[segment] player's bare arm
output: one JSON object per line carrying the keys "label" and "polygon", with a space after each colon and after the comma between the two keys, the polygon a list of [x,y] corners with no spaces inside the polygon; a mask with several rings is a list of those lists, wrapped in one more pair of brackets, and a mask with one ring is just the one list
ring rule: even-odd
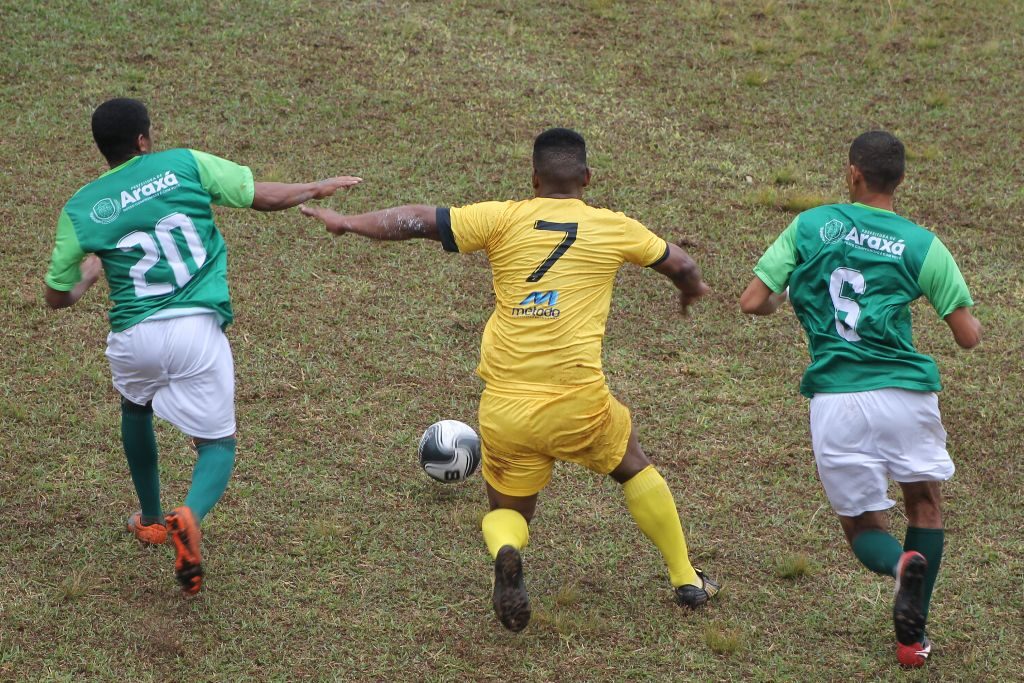
{"label": "player's bare arm", "polygon": [[436,207],[431,205],[406,205],[358,215],[344,215],[329,209],[304,205],[299,207],[303,215],[322,221],[327,230],[333,234],[340,235],[351,233],[377,240],[395,241],[417,238],[440,240],[436,220]]}
{"label": "player's bare arm", "polygon": [[351,187],[361,182],[361,178],[350,176],[340,176],[309,183],[296,183],[260,182],[255,183],[252,208],[259,211],[276,211],[291,208],[309,200],[325,198],[331,196],[340,189]]}
{"label": "player's bare arm", "polygon": [[704,283],[699,266],[689,254],[682,248],[670,243],[668,257],[658,265],[654,266],[654,270],[668,277],[680,291],[680,303],[682,315],[686,315],[688,307],[710,291],[709,287]]}
{"label": "player's bare arm", "polygon": [[744,313],[754,315],[769,315],[775,313],[778,309],[788,298],[787,291],[775,294],[759,277],[754,277],[740,297],[740,308]]}
{"label": "player's bare arm", "polygon": [[90,254],[82,262],[80,267],[82,278],[76,286],[69,291],[62,291],[54,289],[47,285],[45,292],[45,300],[50,309],[57,309],[69,307],[75,304],[84,294],[99,278],[102,273],[102,265],[100,259],[94,254]]}
{"label": "player's bare arm", "polygon": [[951,331],[957,344],[963,349],[972,349],[981,342],[981,323],[970,311],[968,307],[960,307],[944,318]]}

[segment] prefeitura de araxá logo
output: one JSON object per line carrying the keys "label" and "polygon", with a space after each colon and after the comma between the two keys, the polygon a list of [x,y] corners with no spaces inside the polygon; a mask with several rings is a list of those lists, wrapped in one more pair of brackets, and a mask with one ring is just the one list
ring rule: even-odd
{"label": "prefeitura de arax\u00e1 logo", "polygon": [[109,198],[105,198],[98,201],[92,208],[90,213],[90,217],[95,223],[107,224],[117,219],[121,212],[121,207],[119,203]]}
{"label": "prefeitura de arax\u00e1 logo", "polygon": [[843,222],[836,219],[831,219],[821,227],[819,233],[822,241],[826,244],[832,244],[842,239],[846,233],[846,227]]}

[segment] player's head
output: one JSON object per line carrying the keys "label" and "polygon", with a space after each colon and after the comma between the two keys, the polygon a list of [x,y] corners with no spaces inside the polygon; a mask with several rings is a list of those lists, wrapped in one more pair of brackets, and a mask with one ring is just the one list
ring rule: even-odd
{"label": "player's head", "polygon": [[587,165],[586,145],[583,136],[568,128],[552,128],[543,132],[535,139],[533,151],[534,187],[548,192],[574,194],[590,183],[590,170]]}
{"label": "player's head", "polygon": [[849,164],[847,172],[847,183],[852,197],[865,191],[892,195],[903,179],[905,168],[905,147],[894,135],[884,131],[869,131],[858,136],[851,145],[849,152]]}
{"label": "player's head", "polygon": [[146,153],[151,150],[150,121],[147,109],[143,103],[130,98],[115,98],[102,103],[93,113],[91,122],[93,137],[101,153],[112,164],[121,163],[141,153]]}

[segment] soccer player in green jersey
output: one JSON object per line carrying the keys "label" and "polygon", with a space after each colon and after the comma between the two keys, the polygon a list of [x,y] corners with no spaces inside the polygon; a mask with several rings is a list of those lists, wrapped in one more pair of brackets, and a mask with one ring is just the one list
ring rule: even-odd
{"label": "soccer player in green jersey", "polygon": [[[200,591],[202,577],[199,524],[226,489],[236,456],[233,360],[224,330],[233,317],[227,281],[227,248],[213,221],[211,204],[268,211],[286,209],[358,183],[359,178],[344,176],[303,184],[254,182],[251,169],[202,152],[179,148],[154,153],[148,111],[140,101],[120,98],[102,103],[92,115],[92,136],[111,169],[76,192],[59,215],[55,247],[45,279],[47,304],[54,309],[72,306],[105,272],[112,302],[106,354],[111,368],[114,386],[121,395],[122,443],[142,509],[129,517],[128,528],[142,543],[163,544],[169,531],[176,550],[175,575],[188,595]],[[183,505],[164,517],[162,513],[153,412],[190,436],[198,453],[192,483]]]}
{"label": "soccer player in green jersey", "polygon": [[[771,315],[788,297],[807,335],[811,360],[799,389],[809,398],[812,445],[820,478],[855,555],[868,569],[897,579],[893,614],[899,662],[906,666],[923,666],[932,647],[924,631],[931,595],[942,556],[944,541],[939,482],[949,479],[955,470],[948,453],[936,393],[942,388],[934,359],[916,351],[912,339],[910,303],[923,295],[949,327],[957,344],[968,349],[980,343],[980,325],[969,309],[974,305],[962,275],[950,252],[934,234],[893,212],[893,193],[904,178],[905,156],[903,144],[888,132],[872,131],[857,137],[850,148],[846,179],[852,203],[823,206],[799,214],[760,259],[739,304],[746,314]],[[902,488],[909,524],[903,545],[888,532],[887,510],[896,503],[887,496],[889,478]]]}

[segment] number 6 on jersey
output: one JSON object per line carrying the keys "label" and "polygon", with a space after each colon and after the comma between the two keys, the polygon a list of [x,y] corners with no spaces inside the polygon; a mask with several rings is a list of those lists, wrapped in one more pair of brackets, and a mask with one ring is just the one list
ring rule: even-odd
{"label": "number 6 on jersey", "polygon": [[[842,294],[844,284],[848,284],[855,294],[861,295],[865,292],[866,284],[864,277],[859,271],[843,267],[839,267],[832,272],[830,278],[829,291],[835,311],[835,324],[837,332],[845,339],[851,342],[857,342],[862,339],[856,330],[860,315],[861,308],[857,301]],[[846,315],[841,318],[840,313],[844,313]]]}

